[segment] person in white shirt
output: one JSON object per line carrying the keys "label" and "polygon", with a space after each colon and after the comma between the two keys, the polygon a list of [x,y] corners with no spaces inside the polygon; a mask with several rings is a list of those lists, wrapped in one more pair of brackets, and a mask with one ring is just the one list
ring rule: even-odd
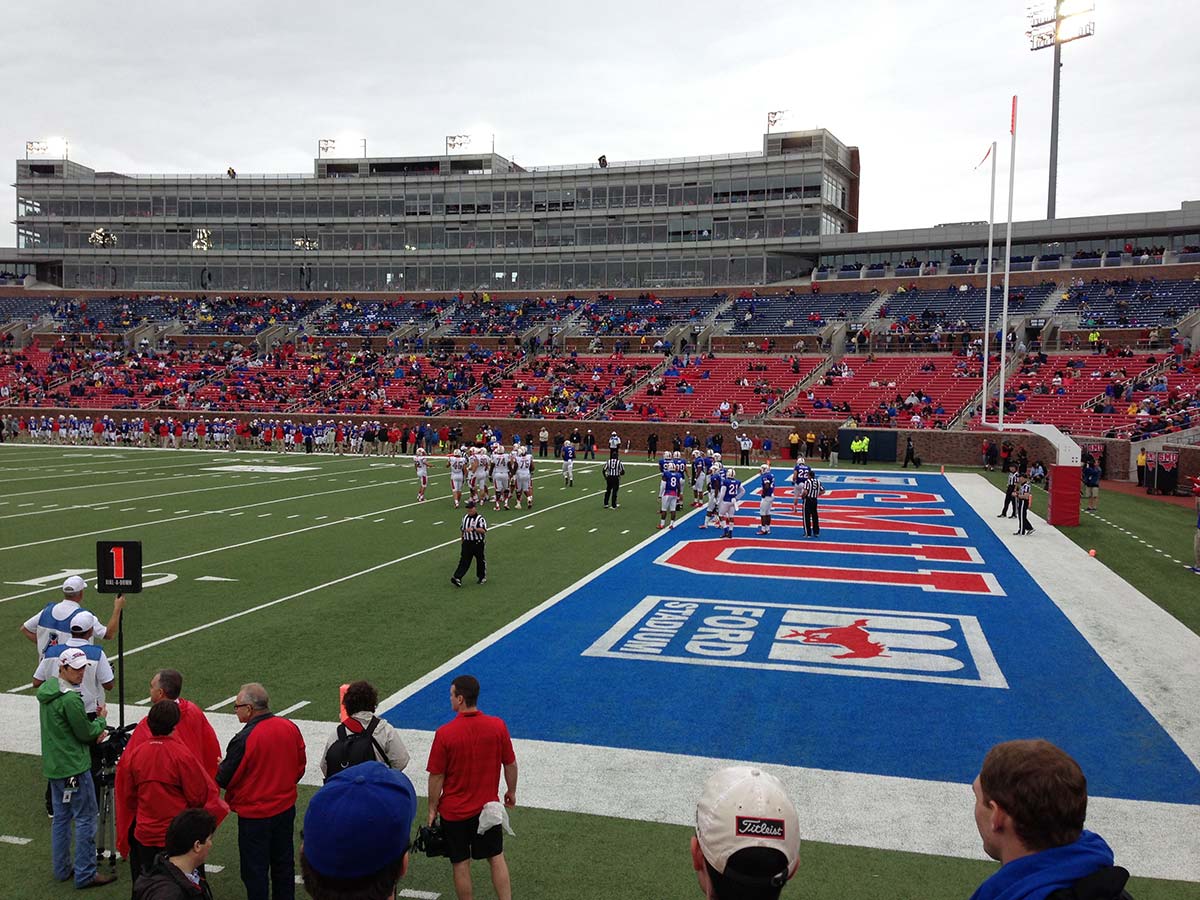
{"label": "person in white shirt", "polygon": [[[48,647],[65,641],[70,635],[73,618],[85,611],[81,605],[86,583],[79,575],[67,577],[62,586],[63,600],[49,603],[40,612],[21,625],[21,632],[27,639],[36,644],[39,661],[45,656]],[[124,594],[117,594],[114,603],[114,611],[107,625],[97,623],[93,630],[93,638],[102,640],[111,638],[116,632],[125,601]]]}
{"label": "person in white shirt", "polygon": [[106,691],[112,688],[114,681],[114,673],[110,662],[102,649],[92,643],[93,630],[99,625],[93,614],[84,609],[72,621],[72,637],[50,647],[36,669],[32,681],[35,690],[45,682],[58,677],[61,653],[68,649],[75,648],[82,649],[87,657],[86,671],[80,686],[86,714],[95,714],[98,707],[104,704]]}

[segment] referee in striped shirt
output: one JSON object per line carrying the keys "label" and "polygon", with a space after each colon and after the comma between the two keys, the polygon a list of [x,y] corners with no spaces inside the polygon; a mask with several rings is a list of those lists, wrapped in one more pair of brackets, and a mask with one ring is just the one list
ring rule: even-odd
{"label": "referee in striped shirt", "polygon": [[608,460],[603,468],[603,473],[606,483],[604,499],[604,508],[618,508],[617,496],[621,478],[625,473],[622,462],[615,456]]}
{"label": "referee in striped shirt", "polygon": [[804,500],[803,517],[805,536],[819,536],[818,499],[824,490],[815,472],[812,472],[809,477],[803,484],[803,496]]}
{"label": "referee in striped shirt", "polygon": [[463,518],[461,528],[461,547],[459,563],[450,580],[457,587],[462,587],[462,578],[469,570],[472,558],[476,564],[477,583],[483,585],[486,581],[485,538],[486,538],[487,524],[483,516],[476,511],[477,505],[473,498],[466,502],[466,513]]}

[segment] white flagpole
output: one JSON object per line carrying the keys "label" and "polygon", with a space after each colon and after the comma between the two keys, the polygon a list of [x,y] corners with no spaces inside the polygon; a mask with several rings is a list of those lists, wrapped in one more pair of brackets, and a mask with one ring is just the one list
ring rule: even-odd
{"label": "white flagpole", "polygon": [[990,352],[990,306],[993,266],[994,205],[995,197],[997,144],[993,141],[991,147],[992,164],[988,227],[987,271],[986,276],[985,319],[983,334],[983,390],[981,423],[986,425],[986,406],[989,401],[988,384],[988,367]]}
{"label": "white flagpole", "polygon": [[999,427],[1002,432],[1004,425],[1004,410],[1006,370],[1006,355],[1008,331],[1008,307],[1010,287],[1013,207],[1015,170],[1016,127],[1017,109],[1017,96],[1013,95],[1012,103],[1011,122],[1010,128],[1011,136],[1007,231],[1004,267],[1004,280],[1002,306],[1001,348],[999,394]]}

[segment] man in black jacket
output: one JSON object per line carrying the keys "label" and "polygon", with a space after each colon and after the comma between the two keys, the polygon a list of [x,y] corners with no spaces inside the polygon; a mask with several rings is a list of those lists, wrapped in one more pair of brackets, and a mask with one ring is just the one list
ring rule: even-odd
{"label": "man in black jacket", "polygon": [[136,881],[133,892],[133,900],[212,900],[212,893],[205,876],[204,864],[212,848],[212,837],[216,828],[215,818],[204,809],[188,808],[177,814],[168,827],[165,842],[165,850],[156,857],[153,866]]}

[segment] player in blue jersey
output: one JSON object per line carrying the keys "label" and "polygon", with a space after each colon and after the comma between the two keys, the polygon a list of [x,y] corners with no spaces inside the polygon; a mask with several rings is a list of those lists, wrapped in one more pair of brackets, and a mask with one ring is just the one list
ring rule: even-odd
{"label": "player in blue jersey", "polygon": [[576,456],[576,451],[571,441],[565,441],[562,450],[562,472],[564,479],[564,486],[568,487],[573,486],[573,469]]}
{"label": "player in blue jersey", "polygon": [[761,534],[770,534],[771,517],[774,489],[774,476],[769,464],[765,463],[760,466],[761,478],[759,494],[761,498],[759,510],[760,518],[760,526],[756,533]]}
{"label": "player in blue jersey", "polygon": [[670,528],[674,529],[677,509],[684,482],[684,473],[670,465],[662,475],[662,492],[660,506],[660,521],[657,527],[662,530],[666,522],[667,514],[670,513]]}
{"label": "player in blue jersey", "polygon": [[718,505],[718,516],[723,527],[725,537],[733,537],[733,520],[737,510],[738,501],[744,497],[746,493],[745,487],[737,477],[736,469],[726,468],[721,479],[720,499]]}

